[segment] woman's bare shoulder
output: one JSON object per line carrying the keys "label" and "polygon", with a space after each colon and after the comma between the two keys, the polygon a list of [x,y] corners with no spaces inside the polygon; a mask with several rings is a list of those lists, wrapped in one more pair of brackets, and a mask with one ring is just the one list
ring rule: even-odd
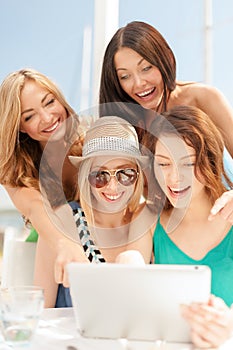
{"label": "woman's bare shoulder", "polygon": [[178,81],[176,87],[178,91],[180,89],[181,92],[186,92],[191,91],[194,93],[198,94],[200,93],[221,94],[220,90],[219,90],[215,87],[214,86],[199,82],[187,81]]}
{"label": "woman's bare shoulder", "polygon": [[14,200],[14,198],[18,198],[20,200],[24,198],[25,198],[28,200],[38,199],[41,198],[41,193],[37,190],[31,187],[13,187],[6,185],[3,186],[12,200]]}
{"label": "woman's bare shoulder", "polygon": [[204,105],[215,102],[220,101],[224,98],[222,93],[216,88],[212,86],[203,83],[197,82],[187,82],[181,81],[183,82],[177,82],[176,89],[172,93],[170,99],[171,99],[170,103],[170,107],[176,105],[183,104],[195,106],[205,110]]}
{"label": "woman's bare shoulder", "polygon": [[34,205],[38,205],[44,206],[47,202],[40,192],[37,190],[33,188],[23,187],[12,187],[3,185],[8,194],[12,202],[19,212],[23,215],[28,218],[32,209]]}
{"label": "woman's bare shoulder", "polygon": [[180,84],[182,85],[177,85],[180,86],[184,93],[191,94],[195,97],[205,99],[209,97],[219,96],[223,94],[215,87],[207,84],[206,84],[198,82],[184,82]]}

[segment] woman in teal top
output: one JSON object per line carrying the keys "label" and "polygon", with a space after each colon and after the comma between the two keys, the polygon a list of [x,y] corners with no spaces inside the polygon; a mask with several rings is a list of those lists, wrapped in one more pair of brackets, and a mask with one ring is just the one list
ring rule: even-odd
{"label": "woman in teal top", "polygon": [[154,245],[154,255],[155,263],[166,264],[199,264],[208,265],[212,272],[212,292],[215,296],[211,296],[208,304],[197,304],[182,307],[182,314],[190,324],[193,342],[199,347],[216,347],[223,343],[233,332],[233,309],[229,308],[233,301],[233,229],[230,223],[225,221],[220,215],[216,215],[215,220],[209,220],[209,212],[215,201],[226,189],[225,185],[232,190],[233,186],[224,169],[223,158],[224,144],[221,135],[209,117],[202,111],[196,107],[184,106],[178,106],[158,117],[152,124],[144,143],[153,154],[155,180],[158,186],[156,193],[156,207],[160,206],[160,213],[153,239]]}

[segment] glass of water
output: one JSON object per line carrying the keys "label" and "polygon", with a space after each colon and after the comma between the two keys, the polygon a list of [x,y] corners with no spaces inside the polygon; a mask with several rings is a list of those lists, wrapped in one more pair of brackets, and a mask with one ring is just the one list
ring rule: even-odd
{"label": "glass of water", "polygon": [[35,332],[42,312],[44,307],[44,297],[42,288],[34,286],[13,286],[11,287],[0,289],[0,322],[2,335],[6,343],[11,346],[28,344],[31,340]]}

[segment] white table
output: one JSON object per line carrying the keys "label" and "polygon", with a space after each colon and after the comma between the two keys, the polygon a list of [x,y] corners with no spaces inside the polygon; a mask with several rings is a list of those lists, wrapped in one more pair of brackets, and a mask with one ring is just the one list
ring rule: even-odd
{"label": "white table", "polygon": [[[41,320],[40,319],[39,327],[30,345],[26,347],[17,347],[17,350],[93,350],[170,350],[195,350],[191,344],[181,344],[154,342],[142,342],[118,340],[88,339],[80,336],[76,327],[74,316],[72,308],[44,309]],[[233,342],[229,342],[220,348],[222,350],[233,350]],[[0,350],[13,349],[2,344],[0,344]]]}

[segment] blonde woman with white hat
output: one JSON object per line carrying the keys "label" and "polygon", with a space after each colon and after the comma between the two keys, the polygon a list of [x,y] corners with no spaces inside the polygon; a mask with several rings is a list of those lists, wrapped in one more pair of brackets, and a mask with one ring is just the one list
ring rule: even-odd
{"label": "blonde woman with white hat", "polygon": [[[77,238],[83,246],[86,255],[91,262],[114,262],[119,254],[127,250],[136,250],[141,253],[146,264],[151,261],[152,247],[152,236],[156,219],[155,213],[150,211],[143,196],[146,175],[144,171],[149,165],[148,157],[141,154],[137,134],[133,126],[122,118],[110,116],[98,119],[86,133],[81,157],[69,156],[71,163],[78,168],[78,183],[81,207],[75,216],[77,227]],[[47,307],[53,307],[57,296],[57,290],[51,287],[51,279],[46,280],[43,273],[43,285],[49,298],[45,301]],[[41,284],[41,276],[37,273],[37,283]],[[43,251],[42,257],[50,256],[49,252]],[[50,261],[48,267],[53,268],[54,263]],[[68,286],[68,281],[64,284]],[[60,284],[59,289],[63,288]]]}

